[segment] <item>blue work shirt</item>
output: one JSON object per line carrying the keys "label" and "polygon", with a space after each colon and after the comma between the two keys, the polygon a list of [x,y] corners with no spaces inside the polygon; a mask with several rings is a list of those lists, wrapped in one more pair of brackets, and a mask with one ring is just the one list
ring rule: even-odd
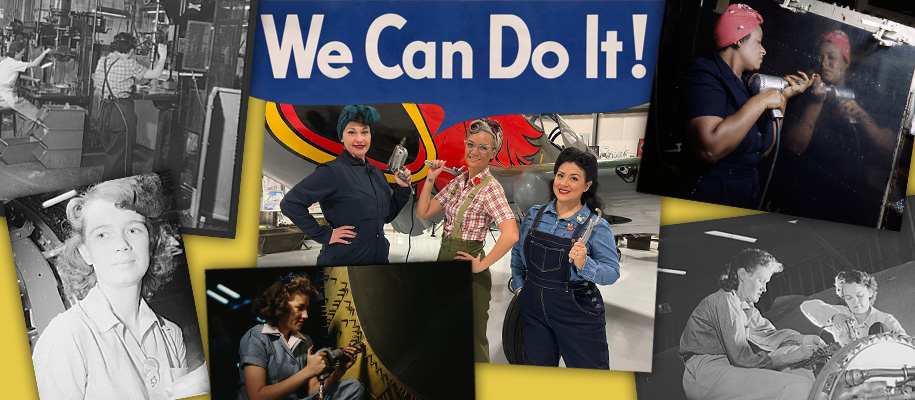
{"label": "blue work shirt", "polygon": [[[354,157],[344,150],[337,159],[317,166],[313,173],[292,188],[280,203],[282,212],[305,234],[323,245],[317,260],[317,265],[388,264],[389,243],[383,234],[384,224],[392,222],[410,199],[411,188],[398,186],[393,190],[385,178],[384,173],[372,164]],[[350,244],[337,243],[329,244],[333,229],[342,226],[353,226],[356,237],[346,239]],[[314,203],[319,203],[329,227],[320,225],[307,209]]]}
{"label": "blue work shirt", "polygon": [[[240,341],[239,352],[240,359],[239,370],[241,384],[238,395],[238,400],[248,400],[244,378],[244,366],[253,365],[266,369],[267,379],[266,385],[272,385],[287,379],[306,366],[308,350],[313,344],[311,338],[298,332],[294,332],[291,339],[291,349],[280,332],[274,327],[261,324],[249,329]],[[286,398],[292,400],[299,399],[294,392]]]}
{"label": "blue work shirt", "polygon": [[[756,169],[774,140],[774,128],[768,113],[763,113],[734,150],[722,159],[712,164],[701,164],[698,172],[699,176],[688,197],[695,200],[706,201],[718,204],[755,208],[760,196],[758,173]],[[704,116],[715,116],[723,119],[736,113],[751,97],[746,84],[750,74],[745,74],[743,78],[738,77],[717,51],[712,59],[696,58],[684,79],[682,105],[685,121]]]}
{"label": "blue work shirt", "polygon": [[[620,275],[620,268],[614,236],[607,221],[602,218],[595,227],[586,245],[587,253],[585,265],[579,271],[572,263],[570,281],[589,281],[599,285],[609,285],[615,283]],[[553,201],[546,205],[546,209],[535,230],[570,239],[578,225],[588,223],[588,216],[592,213],[587,207],[583,206],[574,214],[567,218],[558,218]],[[526,261],[523,247],[534,220],[542,205],[532,207],[527,213],[520,229],[520,240],[512,247],[510,267],[512,271],[511,288],[514,293],[523,286],[526,273]],[[597,217],[593,214],[592,220]]]}

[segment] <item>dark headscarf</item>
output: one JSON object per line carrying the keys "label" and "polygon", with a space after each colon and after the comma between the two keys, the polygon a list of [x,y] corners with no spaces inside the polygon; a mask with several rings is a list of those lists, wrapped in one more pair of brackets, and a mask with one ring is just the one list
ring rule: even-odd
{"label": "dark headscarf", "polygon": [[355,121],[368,125],[370,130],[374,130],[374,124],[381,119],[379,112],[374,107],[361,105],[347,105],[342,110],[338,119],[337,126],[338,139],[342,140],[342,134],[348,122]]}

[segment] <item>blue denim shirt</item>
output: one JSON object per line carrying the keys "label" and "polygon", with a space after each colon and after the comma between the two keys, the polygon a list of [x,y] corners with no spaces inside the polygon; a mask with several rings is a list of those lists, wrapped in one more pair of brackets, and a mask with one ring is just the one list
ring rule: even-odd
{"label": "blue denim shirt", "polygon": [[[248,400],[244,379],[244,374],[243,370],[246,365],[254,365],[264,368],[267,373],[267,385],[275,384],[289,378],[306,366],[308,348],[312,346],[312,340],[307,336],[297,332],[294,333],[301,340],[293,341],[291,350],[280,333],[273,326],[257,325],[247,331],[240,342],[239,353],[240,357],[239,370],[241,384],[237,400]],[[295,392],[288,396],[288,400],[298,399]]]}
{"label": "blue denim shirt", "polygon": [[[602,219],[595,227],[588,242],[586,243],[587,255],[585,264],[580,271],[572,264],[570,281],[589,281],[599,285],[610,285],[617,281],[620,275],[620,268],[614,236],[607,221]],[[587,223],[590,210],[583,206],[571,217],[559,219],[555,209],[554,202],[547,204],[544,213],[535,230],[571,239],[572,234],[579,224]],[[523,248],[528,233],[538,212],[543,205],[538,205],[531,208],[527,213],[520,229],[520,239],[512,248],[511,267],[512,273],[511,288],[514,293],[523,286],[526,270],[526,263]],[[571,226],[572,230],[567,229]]]}

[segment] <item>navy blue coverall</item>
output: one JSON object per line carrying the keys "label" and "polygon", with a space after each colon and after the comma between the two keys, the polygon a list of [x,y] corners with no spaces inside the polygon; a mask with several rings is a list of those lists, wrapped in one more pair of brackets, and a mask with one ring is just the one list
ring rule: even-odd
{"label": "navy blue coverall", "polygon": [[[345,150],[334,160],[317,166],[314,172],[299,183],[284,197],[280,204],[282,212],[309,237],[323,245],[317,260],[317,266],[329,265],[388,264],[389,244],[383,233],[384,224],[392,222],[410,199],[411,191],[409,187],[396,186],[393,192],[382,171],[369,163],[354,157]],[[337,243],[329,244],[333,229],[342,226],[353,226],[356,237],[346,239],[350,244]],[[309,212],[308,207],[318,202],[330,226],[321,226]]]}

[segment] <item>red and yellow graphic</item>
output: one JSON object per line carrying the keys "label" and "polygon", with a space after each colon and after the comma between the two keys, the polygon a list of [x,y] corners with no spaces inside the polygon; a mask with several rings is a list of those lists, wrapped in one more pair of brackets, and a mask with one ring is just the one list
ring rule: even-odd
{"label": "red and yellow graphic", "polygon": [[[335,129],[337,116],[341,107],[310,107],[268,102],[265,111],[267,132],[290,151],[305,159],[317,164],[328,162],[336,158],[343,150],[343,144],[337,139]],[[403,138],[408,138],[407,149],[409,154],[416,156],[405,167],[413,171],[412,180],[415,184],[425,179],[428,167],[423,162],[428,159],[436,159],[438,156],[432,134],[441,124],[443,113],[440,107],[433,105],[406,104],[384,105],[385,110],[379,110],[382,114],[382,119],[377,125],[372,140],[372,149],[391,149]],[[391,150],[369,151],[367,161],[384,171],[388,181],[394,183],[393,175],[387,171],[387,158]],[[319,129],[314,126],[322,126],[328,129]],[[395,105],[398,109],[392,110]]]}

